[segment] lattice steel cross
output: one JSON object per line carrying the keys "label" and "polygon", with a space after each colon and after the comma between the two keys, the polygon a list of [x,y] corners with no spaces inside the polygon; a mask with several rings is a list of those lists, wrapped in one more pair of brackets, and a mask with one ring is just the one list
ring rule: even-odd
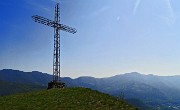
{"label": "lattice steel cross", "polygon": [[60,30],[62,30],[73,34],[77,32],[78,31],[74,28],[72,28],[68,26],[61,24],[60,23],[60,13],[59,6],[58,2],[55,6],[55,20],[53,21],[43,17],[36,15],[32,16],[32,18],[35,22],[43,24],[54,28],[54,49],[53,64],[53,82],[59,82],[60,80]]}

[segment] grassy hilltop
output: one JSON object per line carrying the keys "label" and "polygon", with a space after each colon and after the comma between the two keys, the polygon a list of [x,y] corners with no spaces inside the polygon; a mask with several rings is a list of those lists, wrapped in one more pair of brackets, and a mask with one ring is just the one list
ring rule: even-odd
{"label": "grassy hilltop", "polygon": [[0,97],[0,110],[137,110],[132,106],[123,101],[118,100],[114,98],[109,95],[105,94],[99,92],[84,88],[67,88],[65,89],[54,89],[38,91],[24,94],[20,94]]}

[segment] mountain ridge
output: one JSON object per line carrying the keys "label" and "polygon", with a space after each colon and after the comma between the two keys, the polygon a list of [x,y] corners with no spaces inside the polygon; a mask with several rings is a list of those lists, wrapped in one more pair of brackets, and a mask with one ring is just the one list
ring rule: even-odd
{"label": "mountain ridge", "polygon": [[[120,97],[126,99],[136,99],[141,100],[146,104],[153,107],[158,107],[166,105],[168,106],[177,107],[180,103],[180,76],[168,76],[146,75],[135,72],[132,72],[132,73],[121,74],[110,77],[103,78],[85,77],[81,77],[73,79],[69,77],[62,77],[61,80],[66,83],[67,88],[68,87],[84,87],[88,88],[112,95],[116,97]],[[15,79],[18,83],[24,83],[28,84],[29,83],[37,84],[41,86],[47,86],[47,83],[52,80],[52,75],[35,71],[36,72],[26,72],[9,70],[3,71],[5,70],[0,70],[0,80],[3,80],[12,82],[13,80],[11,79]],[[10,71],[8,77],[6,75],[8,71]],[[170,109],[173,110],[175,109]]]}

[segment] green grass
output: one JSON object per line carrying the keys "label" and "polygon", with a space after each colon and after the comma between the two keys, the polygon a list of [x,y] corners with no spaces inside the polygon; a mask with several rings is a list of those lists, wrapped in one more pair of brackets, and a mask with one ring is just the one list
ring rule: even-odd
{"label": "green grass", "polygon": [[8,96],[4,96],[0,97],[0,110],[136,110],[135,108],[123,101],[118,100],[114,98],[109,95],[105,94],[99,92],[84,88],[68,88],[64,89],[54,89],[38,91],[24,94],[20,94]]}

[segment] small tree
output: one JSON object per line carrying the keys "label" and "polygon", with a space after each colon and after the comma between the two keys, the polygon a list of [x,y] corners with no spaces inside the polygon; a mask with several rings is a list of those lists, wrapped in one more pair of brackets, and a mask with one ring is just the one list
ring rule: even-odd
{"label": "small tree", "polygon": [[124,100],[124,91],[120,91],[118,98],[121,100]]}

